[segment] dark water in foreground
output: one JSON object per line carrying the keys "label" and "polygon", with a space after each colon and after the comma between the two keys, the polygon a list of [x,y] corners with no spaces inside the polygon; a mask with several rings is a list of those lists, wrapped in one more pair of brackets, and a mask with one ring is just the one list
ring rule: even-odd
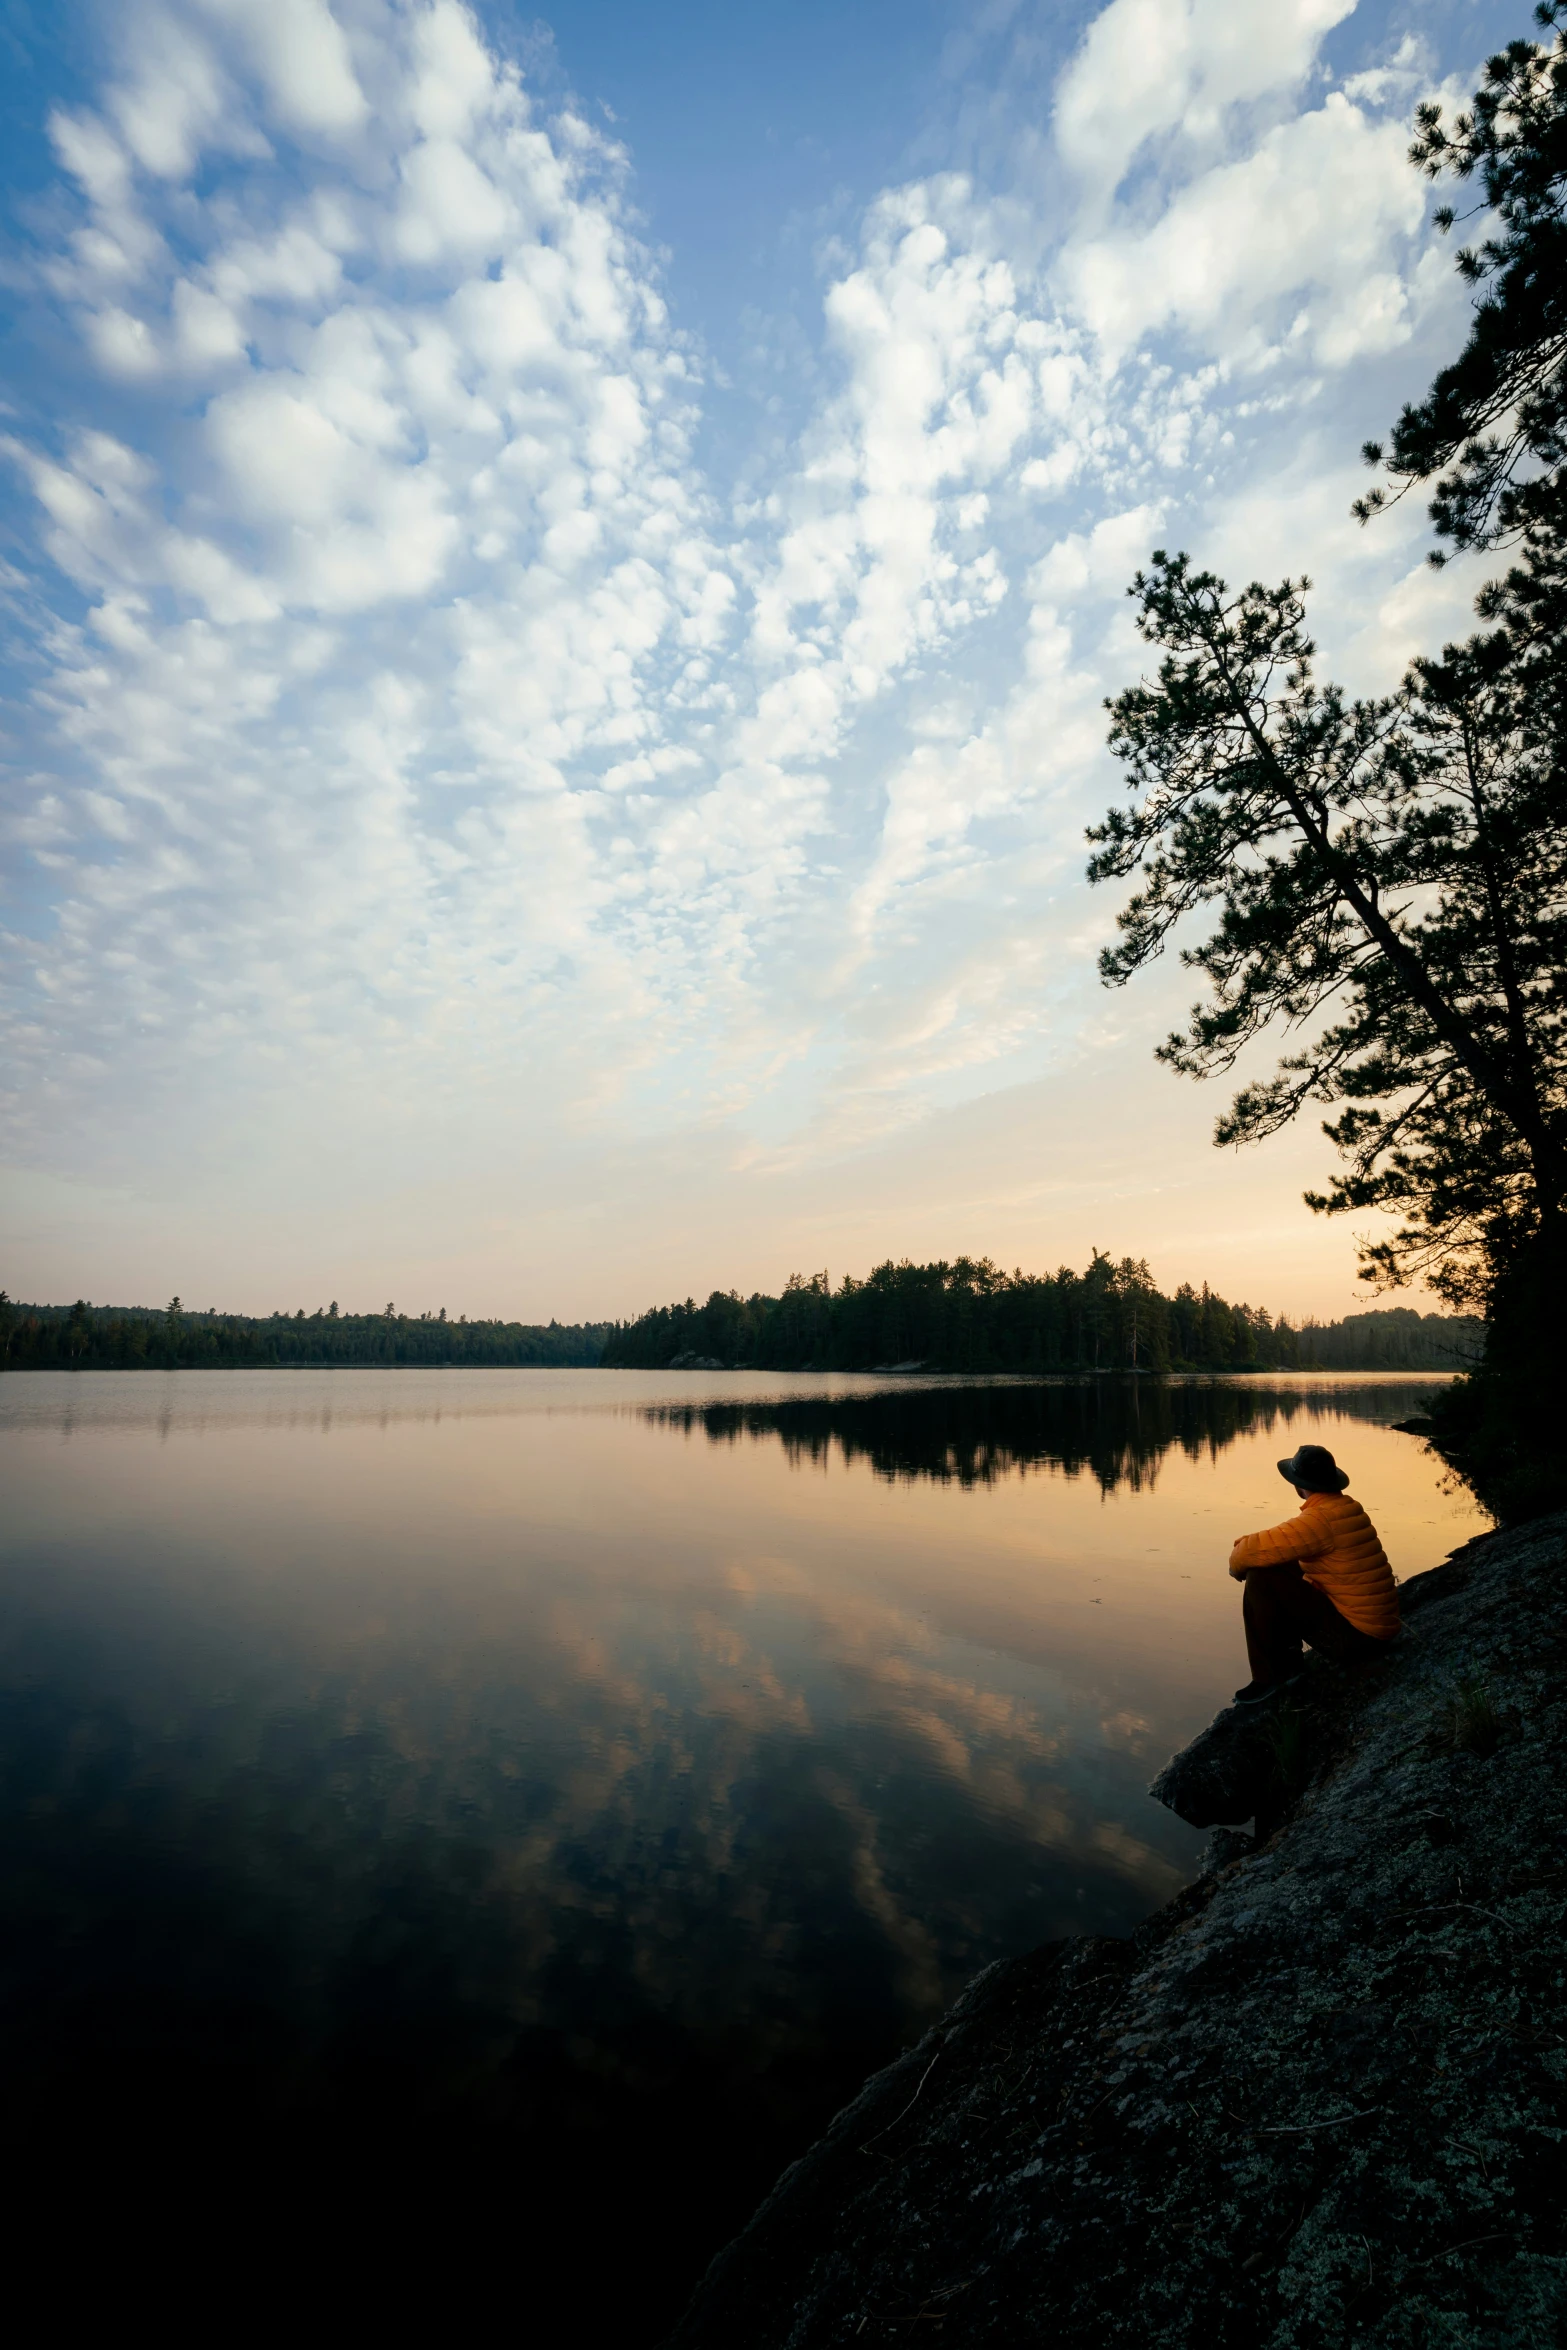
{"label": "dark water in foreground", "polygon": [[708,2257],[867,2072],[909,2042],[981,1964],[1068,1931],[1125,1931],[1190,1875],[1201,1839],[1146,1800],[1150,1773],[1245,1677],[1228,1543],[1291,1506],[1271,1462],[1303,1438],[1335,1448],[1403,1574],[1426,1568],[1482,1522],[1417,1441],[1389,1429],[1432,1392],[1412,1380],[1002,1385],[690,1374],[353,1372],[9,1376],[0,1382],[0,1836],[7,2142],[35,2159],[211,2202],[219,2179],[225,2224],[424,2287],[454,2320],[466,2296],[568,2290],[578,2338],[652,2343]]}

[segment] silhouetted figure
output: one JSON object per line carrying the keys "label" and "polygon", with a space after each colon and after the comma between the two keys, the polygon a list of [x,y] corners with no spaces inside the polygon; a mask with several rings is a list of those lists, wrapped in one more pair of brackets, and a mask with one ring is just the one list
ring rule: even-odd
{"label": "silhouetted figure", "polygon": [[1345,1663],[1376,1654],[1399,1632],[1401,1622],[1393,1573],[1375,1529],[1361,1505],[1345,1492],[1349,1479],[1326,1447],[1304,1444],[1276,1467],[1303,1499],[1300,1514],[1277,1526],[1236,1540],[1228,1571],[1244,1584],[1243,1616],[1252,1680],[1235,1697],[1241,1705],[1263,1704],[1301,1673],[1303,1642]]}

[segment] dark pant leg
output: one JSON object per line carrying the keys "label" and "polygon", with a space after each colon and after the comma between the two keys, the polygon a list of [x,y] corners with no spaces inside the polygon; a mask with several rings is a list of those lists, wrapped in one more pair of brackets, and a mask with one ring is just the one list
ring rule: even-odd
{"label": "dark pant leg", "polygon": [[1264,1686],[1285,1678],[1300,1668],[1303,1641],[1344,1663],[1379,1652],[1385,1645],[1348,1623],[1322,1591],[1306,1581],[1297,1563],[1250,1570],[1244,1578],[1243,1618],[1252,1677]]}
{"label": "dark pant leg", "polygon": [[1243,1623],[1252,1680],[1260,1687],[1274,1683],[1298,1671],[1302,1660],[1302,1631],[1291,1604],[1303,1586],[1298,1564],[1249,1570],[1243,1581]]}

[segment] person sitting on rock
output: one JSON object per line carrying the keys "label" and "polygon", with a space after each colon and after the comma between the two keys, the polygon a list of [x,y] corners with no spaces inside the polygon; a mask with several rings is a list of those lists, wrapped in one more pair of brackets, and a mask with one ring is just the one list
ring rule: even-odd
{"label": "person sitting on rock", "polygon": [[1262,1704],[1301,1674],[1303,1642],[1344,1663],[1378,1655],[1402,1627],[1395,1584],[1384,1549],[1365,1510],[1345,1492],[1349,1479],[1326,1447],[1304,1444],[1276,1467],[1303,1499],[1300,1514],[1277,1526],[1236,1540],[1230,1556],[1229,1573],[1244,1584],[1243,1619],[1252,1679],[1235,1697],[1240,1705]]}

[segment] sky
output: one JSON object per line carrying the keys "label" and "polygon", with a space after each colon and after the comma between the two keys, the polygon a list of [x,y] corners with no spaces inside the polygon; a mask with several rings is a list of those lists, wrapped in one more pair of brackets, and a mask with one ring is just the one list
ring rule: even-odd
{"label": "sky", "polygon": [[1335,1163],[1315,1121],[1254,1152],[1211,1147],[1224,1096],[1153,1063],[1196,988],[1173,958],[1115,993],[1096,978],[1117,898],[1084,882],[1084,829],[1121,790],[1102,702],[1146,668],[1124,589],[1155,546],[1181,546],[1234,580],[1308,573],[1323,670],[1368,693],[1465,627],[1479,576],[1461,560],[1436,573],[1418,499],[1358,529],[1359,450],[1460,344],[1468,300],[1405,151],[1419,100],[1462,101],[1488,51],[1529,28],[1527,7],[1480,0],[1110,0],[1107,6],[798,0],[788,9],[579,0],[538,18],[507,0],[0,0],[0,326],[0,1280],[14,1297],[294,1310],[328,1302],[570,1320],[634,1313],[660,1299],[963,1251],[1042,1271],[1101,1248],[1295,1316],[1360,1308],[1353,1230],[1300,1204]]}

